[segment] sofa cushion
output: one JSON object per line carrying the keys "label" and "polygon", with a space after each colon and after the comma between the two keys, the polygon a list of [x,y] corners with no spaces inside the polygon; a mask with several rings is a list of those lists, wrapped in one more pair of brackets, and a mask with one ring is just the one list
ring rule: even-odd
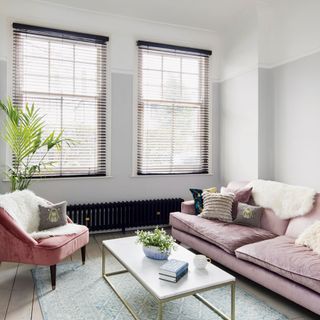
{"label": "sofa cushion", "polygon": [[294,244],[295,239],[287,236],[281,236],[256,243],[249,244],[239,248],[235,251],[237,258],[248,261],[265,268],[291,280],[307,287],[319,293],[320,293],[320,256],[304,246],[298,246]]}
{"label": "sofa cushion", "polygon": [[262,228],[271,232],[278,235],[284,235],[286,231],[289,221],[288,219],[280,219],[280,218],[276,216],[272,209],[265,208],[261,218],[261,228]]}
{"label": "sofa cushion", "polygon": [[[284,235],[288,226],[289,220],[287,219],[281,219],[275,215],[275,213],[270,209],[264,209],[264,211],[261,218],[261,228],[269,231],[277,235]],[[240,182],[236,181],[232,181],[228,184],[227,188],[231,189],[235,189],[242,188],[247,185],[248,185],[249,181]],[[254,201],[252,200],[251,204],[255,205]]]}
{"label": "sofa cushion", "polygon": [[234,254],[235,249],[246,244],[252,243],[275,237],[275,235],[267,231],[262,229],[233,224],[224,223],[217,220],[212,220],[204,219],[198,216],[185,214],[180,212],[175,212],[170,214],[170,223],[174,228],[188,233],[203,239],[219,247],[229,253]]}
{"label": "sofa cushion", "polygon": [[193,188],[189,189],[193,197],[194,201],[195,214],[198,215],[203,211],[203,192],[206,191],[210,193],[215,193],[217,192],[217,188],[215,187],[210,187],[212,188],[204,189],[195,189]]}
{"label": "sofa cushion", "polygon": [[296,238],[307,228],[315,222],[315,221],[320,220],[320,194],[318,193],[315,198],[315,200],[313,208],[309,213],[303,216],[291,219],[288,225],[285,235],[291,237]]}
{"label": "sofa cushion", "polygon": [[64,201],[56,204],[49,204],[45,206],[39,205],[40,216],[40,221],[38,229],[39,231],[57,227],[62,226],[67,224],[67,203],[68,202]]}
{"label": "sofa cushion", "polygon": [[204,207],[202,211],[199,216],[203,218],[210,219],[217,219],[224,222],[232,222],[232,207],[234,195],[223,195],[220,193],[210,193],[204,190],[203,195],[203,199]]}
{"label": "sofa cushion", "polygon": [[244,186],[246,187],[235,189],[221,187],[221,193],[224,194],[228,194],[232,193],[234,195],[234,199],[232,207],[232,214],[233,220],[237,217],[238,209],[238,204],[239,202],[244,203],[248,203],[251,197],[252,187],[250,187]]}
{"label": "sofa cushion", "polygon": [[187,200],[189,201],[185,201],[181,203],[181,212],[188,214],[195,214],[195,209],[194,200]]}
{"label": "sofa cushion", "polygon": [[261,216],[263,212],[263,208],[258,206],[254,206],[239,202],[238,204],[237,213],[236,219],[232,222],[236,224],[245,225],[251,227],[255,227],[260,228],[261,222]]}
{"label": "sofa cushion", "polygon": [[64,246],[71,241],[75,239],[80,237],[85,234],[88,234],[88,228],[85,226],[81,225],[81,227],[79,224],[79,231],[77,234],[65,235],[51,237],[40,239],[37,240],[38,244],[37,248],[44,248],[48,250],[54,250],[60,248]]}

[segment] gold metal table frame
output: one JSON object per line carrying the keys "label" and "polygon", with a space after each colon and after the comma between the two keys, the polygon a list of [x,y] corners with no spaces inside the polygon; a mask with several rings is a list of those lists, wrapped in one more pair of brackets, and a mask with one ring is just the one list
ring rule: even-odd
{"label": "gold metal table frame", "polygon": [[[131,314],[135,320],[139,320],[139,318],[128,302],[124,299],[116,288],[109,279],[112,275],[117,275],[129,272],[152,296],[158,305],[158,320],[163,320],[163,305],[168,302],[171,301],[192,295],[207,306],[207,307],[213,311],[223,319],[226,320],[235,320],[235,281],[233,281],[223,284],[208,287],[204,289],[192,291],[187,293],[164,299],[159,299],[147,288],[144,285],[135,275],[126,269],[118,271],[107,273],[105,271],[106,255],[106,251],[109,251],[112,256],[125,268],[126,268],[122,261],[119,261],[119,259],[113,255],[111,251],[103,244],[102,247],[102,276]],[[207,299],[203,298],[199,293],[207,291],[221,287],[227,286],[230,285],[231,289],[231,316],[229,317],[210,303]]]}

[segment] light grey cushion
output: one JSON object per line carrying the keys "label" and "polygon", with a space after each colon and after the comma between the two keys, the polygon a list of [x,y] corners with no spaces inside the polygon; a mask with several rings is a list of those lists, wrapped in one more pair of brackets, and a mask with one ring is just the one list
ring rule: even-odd
{"label": "light grey cushion", "polygon": [[65,201],[63,202],[46,206],[39,206],[40,216],[39,231],[53,228],[65,225],[67,222],[67,213],[66,215],[67,202]]}
{"label": "light grey cushion", "polygon": [[239,202],[238,205],[237,216],[235,220],[233,221],[234,223],[248,226],[260,228],[261,224],[260,222],[263,211],[263,208],[258,206],[254,206]]}
{"label": "light grey cushion", "polygon": [[203,197],[204,208],[200,215],[200,217],[208,219],[217,219],[224,222],[232,222],[232,205],[234,197],[232,194],[223,195],[220,193],[211,193],[204,191],[202,195]]}

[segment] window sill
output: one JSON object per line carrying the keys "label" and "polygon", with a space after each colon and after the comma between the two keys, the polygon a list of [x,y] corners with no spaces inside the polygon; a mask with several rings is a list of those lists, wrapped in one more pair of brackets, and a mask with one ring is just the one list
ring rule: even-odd
{"label": "window sill", "polygon": [[[97,179],[109,179],[114,177],[112,176],[108,175],[110,176],[90,176],[72,177],[59,177],[41,178],[33,178],[32,181],[53,181],[70,180],[78,180]],[[1,182],[9,183],[10,181],[9,179],[5,178],[1,180],[3,181]]]}
{"label": "window sill", "polygon": [[198,176],[196,177],[205,176],[214,176],[214,174],[212,173],[205,173],[203,174],[198,173],[194,174],[170,174],[156,175],[158,174],[152,175],[154,174],[146,175],[141,175],[133,174],[132,173],[131,178],[159,178],[168,177],[166,178],[172,177],[170,178],[179,177],[193,177]]}

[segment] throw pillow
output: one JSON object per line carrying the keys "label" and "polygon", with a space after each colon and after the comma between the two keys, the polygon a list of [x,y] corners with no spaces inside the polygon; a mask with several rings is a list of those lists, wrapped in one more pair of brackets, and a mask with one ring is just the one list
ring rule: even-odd
{"label": "throw pillow", "polygon": [[245,186],[245,187],[237,189],[233,189],[222,187],[221,188],[221,193],[224,194],[234,194],[234,200],[232,208],[232,216],[234,220],[237,216],[238,210],[238,202],[247,203],[249,202],[251,197],[252,191],[253,188],[249,186]]}
{"label": "throw pillow", "polygon": [[220,193],[212,193],[205,191],[203,193],[203,198],[204,208],[199,216],[207,219],[217,219],[224,222],[232,222],[232,211],[233,195],[224,195]]}
{"label": "throw pillow", "polygon": [[40,231],[49,229],[65,225],[67,222],[67,213],[66,215],[67,202],[65,201],[60,203],[46,206],[39,206],[40,216],[40,221],[38,230]]}
{"label": "throw pillow", "polygon": [[203,208],[203,201],[202,194],[204,190],[213,193],[217,192],[217,188],[215,187],[210,187],[212,188],[204,189],[205,190],[199,189],[189,189],[192,194],[194,201],[195,210],[195,214],[198,215],[202,212]]}
{"label": "throw pillow", "polygon": [[254,206],[239,202],[237,208],[237,216],[233,222],[233,223],[238,224],[254,227],[256,227],[260,228],[260,226],[261,216],[263,212],[263,208],[258,206]]}
{"label": "throw pillow", "polygon": [[303,232],[301,233],[297,239],[296,238],[295,244],[299,245],[303,245],[308,247],[314,251],[316,253],[320,255],[320,221],[316,221]]}

